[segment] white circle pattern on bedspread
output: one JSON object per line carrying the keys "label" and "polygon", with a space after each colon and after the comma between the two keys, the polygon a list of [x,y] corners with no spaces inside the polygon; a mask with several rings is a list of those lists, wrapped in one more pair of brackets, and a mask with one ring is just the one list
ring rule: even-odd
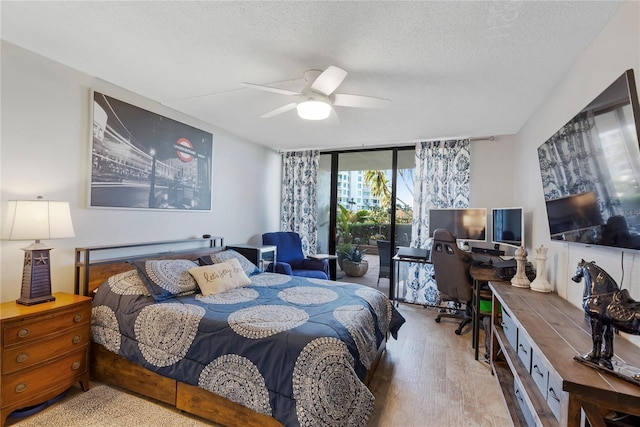
{"label": "white circle pattern on bedspread", "polygon": [[132,270],[110,276],[107,281],[112,292],[119,295],[141,295],[150,296],[150,294],[144,283],[136,270]]}
{"label": "white circle pattern on bedspread", "polygon": [[194,277],[187,271],[198,264],[188,260],[171,260],[171,263],[166,260],[150,260],[145,262],[145,270],[151,281],[158,286],[174,295],[185,294],[193,291],[196,287],[196,283]]}
{"label": "white circle pattern on bedspread", "polygon": [[251,285],[256,286],[268,286],[279,285],[287,283],[292,280],[290,276],[283,274],[265,272],[265,273],[255,275],[250,277]]}
{"label": "white circle pattern on bedspread", "polygon": [[333,314],[336,319],[346,328],[354,341],[358,350],[360,361],[368,370],[376,355],[375,343],[376,343],[374,322],[373,317],[368,309],[359,305],[345,305],[335,309]]}
{"label": "white circle pattern on bedspread", "polygon": [[392,315],[392,305],[389,299],[377,290],[369,288],[364,288],[356,291],[356,294],[367,301],[374,311],[377,317],[378,325],[385,337],[388,331]]}
{"label": "white circle pattern on bedspread", "polygon": [[322,304],[332,302],[338,298],[338,294],[332,290],[323,288],[304,286],[297,286],[283,290],[278,293],[278,297],[282,300],[291,304],[306,305]]}
{"label": "white circle pattern on bedspread", "polygon": [[301,427],[314,426],[365,426],[374,407],[374,397],[365,385],[359,379],[353,369],[353,358],[349,352],[346,345],[337,338],[323,337],[314,340],[305,346],[295,363],[293,378],[293,394],[296,401],[296,411]]}
{"label": "white circle pattern on bedspread", "polygon": [[199,377],[198,386],[209,391],[249,408],[256,412],[271,416],[272,410],[269,401],[269,393],[264,378],[260,373],[257,367],[248,359],[239,355],[229,354],[218,357],[204,368]]}
{"label": "white circle pattern on bedspread", "polygon": [[115,353],[119,353],[121,342],[121,336],[117,319],[114,311],[108,306],[101,305],[92,308],[91,327],[92,340],[97,343],[102,345],[108,350]]}
{"label": "white circle pattern on bedspread", "polygon": [[206,296],[200,294],[196,294],[195,298],[199,301],[210,304],[236,304],[256,300],[259,296],[259,292],[253,289],[246,288],[242,287],[243,288],[236,288],[219,293]]}
{"label": "white circle pattern on bedspread", "polygon": [[236,311],[229,315],[228,322],[232,329],[238,334],[246,338],[253,339],[259,339],[268,337],[284,331],[292,329],[301,325],[308,321],[309,315],[303,310],[297,308],[280,305],[258,305],[260,306],[250,307]]}
{"label": "white circle pattern on bedspread", "polygon": [[143,356],[148,363],[158,367],[168,366],[182,359],[188,351],[196,335],[199,323],[205,313],[205,308],[191,304],[169,303],[162,303],[144,307],[136,318],[134,326],[135,337],[138,342],[138,346]]}

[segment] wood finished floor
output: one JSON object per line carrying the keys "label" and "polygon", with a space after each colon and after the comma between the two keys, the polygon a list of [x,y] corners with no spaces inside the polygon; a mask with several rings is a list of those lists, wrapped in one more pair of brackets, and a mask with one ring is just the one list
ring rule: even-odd
{"label": "wood finished floor", "polygon": [[[460,336],[453,333],[458,323],[453,319],[443,319],[441,323],[434,323],[437,311],[410,304],[400,304],[399,310],[407,321],[400,330],[398,340],[390,339],[370,386],[376,400],[374,413],[368,427],[404,426],[408,427],[453,426],[512,426],[511,422],[496,380],[491,374],[489,365],[483,361],[475,361],[471,341],[471,330],[467,327]],[[485,338],[481,332],[481,343]]]}
{"label": "wood finished floor", "polygon": [[[454,331],[457,325],[453,319],[443,319],[440,324],[434,322],[437,311],[410,304],[400,304],[399,310],[407,321],[400,330],[398,340],[390,339],[369,387],[376,398],[374,412],[367,427],[380,427],[401,426],[405,427],[494,426],[512,426],[496,380],[491,374],[489,365],[482,361],[475,361],[471,345],[471,331],[467,327],[461,336],[455,335]],[[65,400],[82,391],[75,385],[67,394]],[[17,424],[18,420],[9,419],[6,426]]]}

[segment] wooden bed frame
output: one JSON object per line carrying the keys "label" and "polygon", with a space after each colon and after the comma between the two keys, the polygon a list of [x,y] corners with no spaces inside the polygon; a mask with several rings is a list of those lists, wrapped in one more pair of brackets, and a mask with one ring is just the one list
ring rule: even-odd
{"label": "wooden bed frame", "polygon": [[[282,427],[282,424],[272,417],[257,413],[246,407],[198,387],[162,376],[107,350],[101,345],[91,342],[90,355],[90,375],[92,379],[98,381],[128,390],[173,406],[178,409],[225,426],[260,427]],[[194,250],[169,253],[153,253],[130,257],[122,256],[94,263],[78,261],[78,252],[86,252],[87,248],[76,248],[76,291],[81,288],[84,295],[92,296],[95,289],[109,277],[135,268],[128,262],[134,259],[189,259],[195,261],[202,256],[223,250],[224,246],[216,247],[212,246],[207,248],[199,248]],[[365,384],[368,386],[385,348],[386,340],[379,347],[376,357],[365,379]],[[82,286],[78,281],[82,277],[87,278]],[[116,250],[116,246],[108,248]],[[128,245],[122,248],[132,247]]]}

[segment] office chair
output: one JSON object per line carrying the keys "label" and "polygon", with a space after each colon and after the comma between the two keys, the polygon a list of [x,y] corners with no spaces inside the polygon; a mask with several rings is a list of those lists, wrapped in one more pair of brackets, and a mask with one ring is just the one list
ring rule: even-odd
{"label": "office chair", "polygon": [[277,248],[277,259],[275,265],[272,263],[267,267],[267,271],[296,276],[300,276],[310,278],[329,279],[329,268],[327,260],[317,260],[306,258],[303,252],[301,239],[298,233],[292,232],[271,232],[262,234],[263,245],[275,245]]}
{"label": "office chair", "polygon": [[456,242],[456,237],[447,229],[435,229],[433,236],[433,241],[431,253],[437,287],[440,292],[443,301],[450,301],[454,303],[453,312],[442,312],[434,320],[439,323],[442,317],[462,318],[462,320],[455,332],[457,336],[461,334],[463,328],[472,321],[471,311],[472,291],[472,279],[469,271],[472,264],[472,259],[471,255],[459,249]]}
{"label": "office chair", "polygon": [[379,285],[380,278],[385,278],[390,279],[391,259],[391,241],[376,240],[377,245],[379,257],[379,274],[377,284],[378,287]]}

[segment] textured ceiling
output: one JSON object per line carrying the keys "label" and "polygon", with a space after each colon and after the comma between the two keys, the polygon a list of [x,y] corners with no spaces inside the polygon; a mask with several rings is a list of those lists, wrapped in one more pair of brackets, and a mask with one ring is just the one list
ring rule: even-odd
{"label": "textured ceiling", "polygon": [[[2,39],[144,96],[257,143],[281,150],[312,148],[339,148],[397,144],[437,138],[510,134],[516,133],[621,5],[619,1],[425,2],[111,2],[1,1],[0,6]],[[324,69],[332,64],[350,72],[337,91],[392,99],[392,105],[384,110],[334,107],[337,117],[319,123],[299,119],[294,110],[269,119],[260,119],[262,114],[293,101],[289,96],[253,90],[240,85],[244,81],[298,91],[305,87],[304,72],[309,69]]]}

